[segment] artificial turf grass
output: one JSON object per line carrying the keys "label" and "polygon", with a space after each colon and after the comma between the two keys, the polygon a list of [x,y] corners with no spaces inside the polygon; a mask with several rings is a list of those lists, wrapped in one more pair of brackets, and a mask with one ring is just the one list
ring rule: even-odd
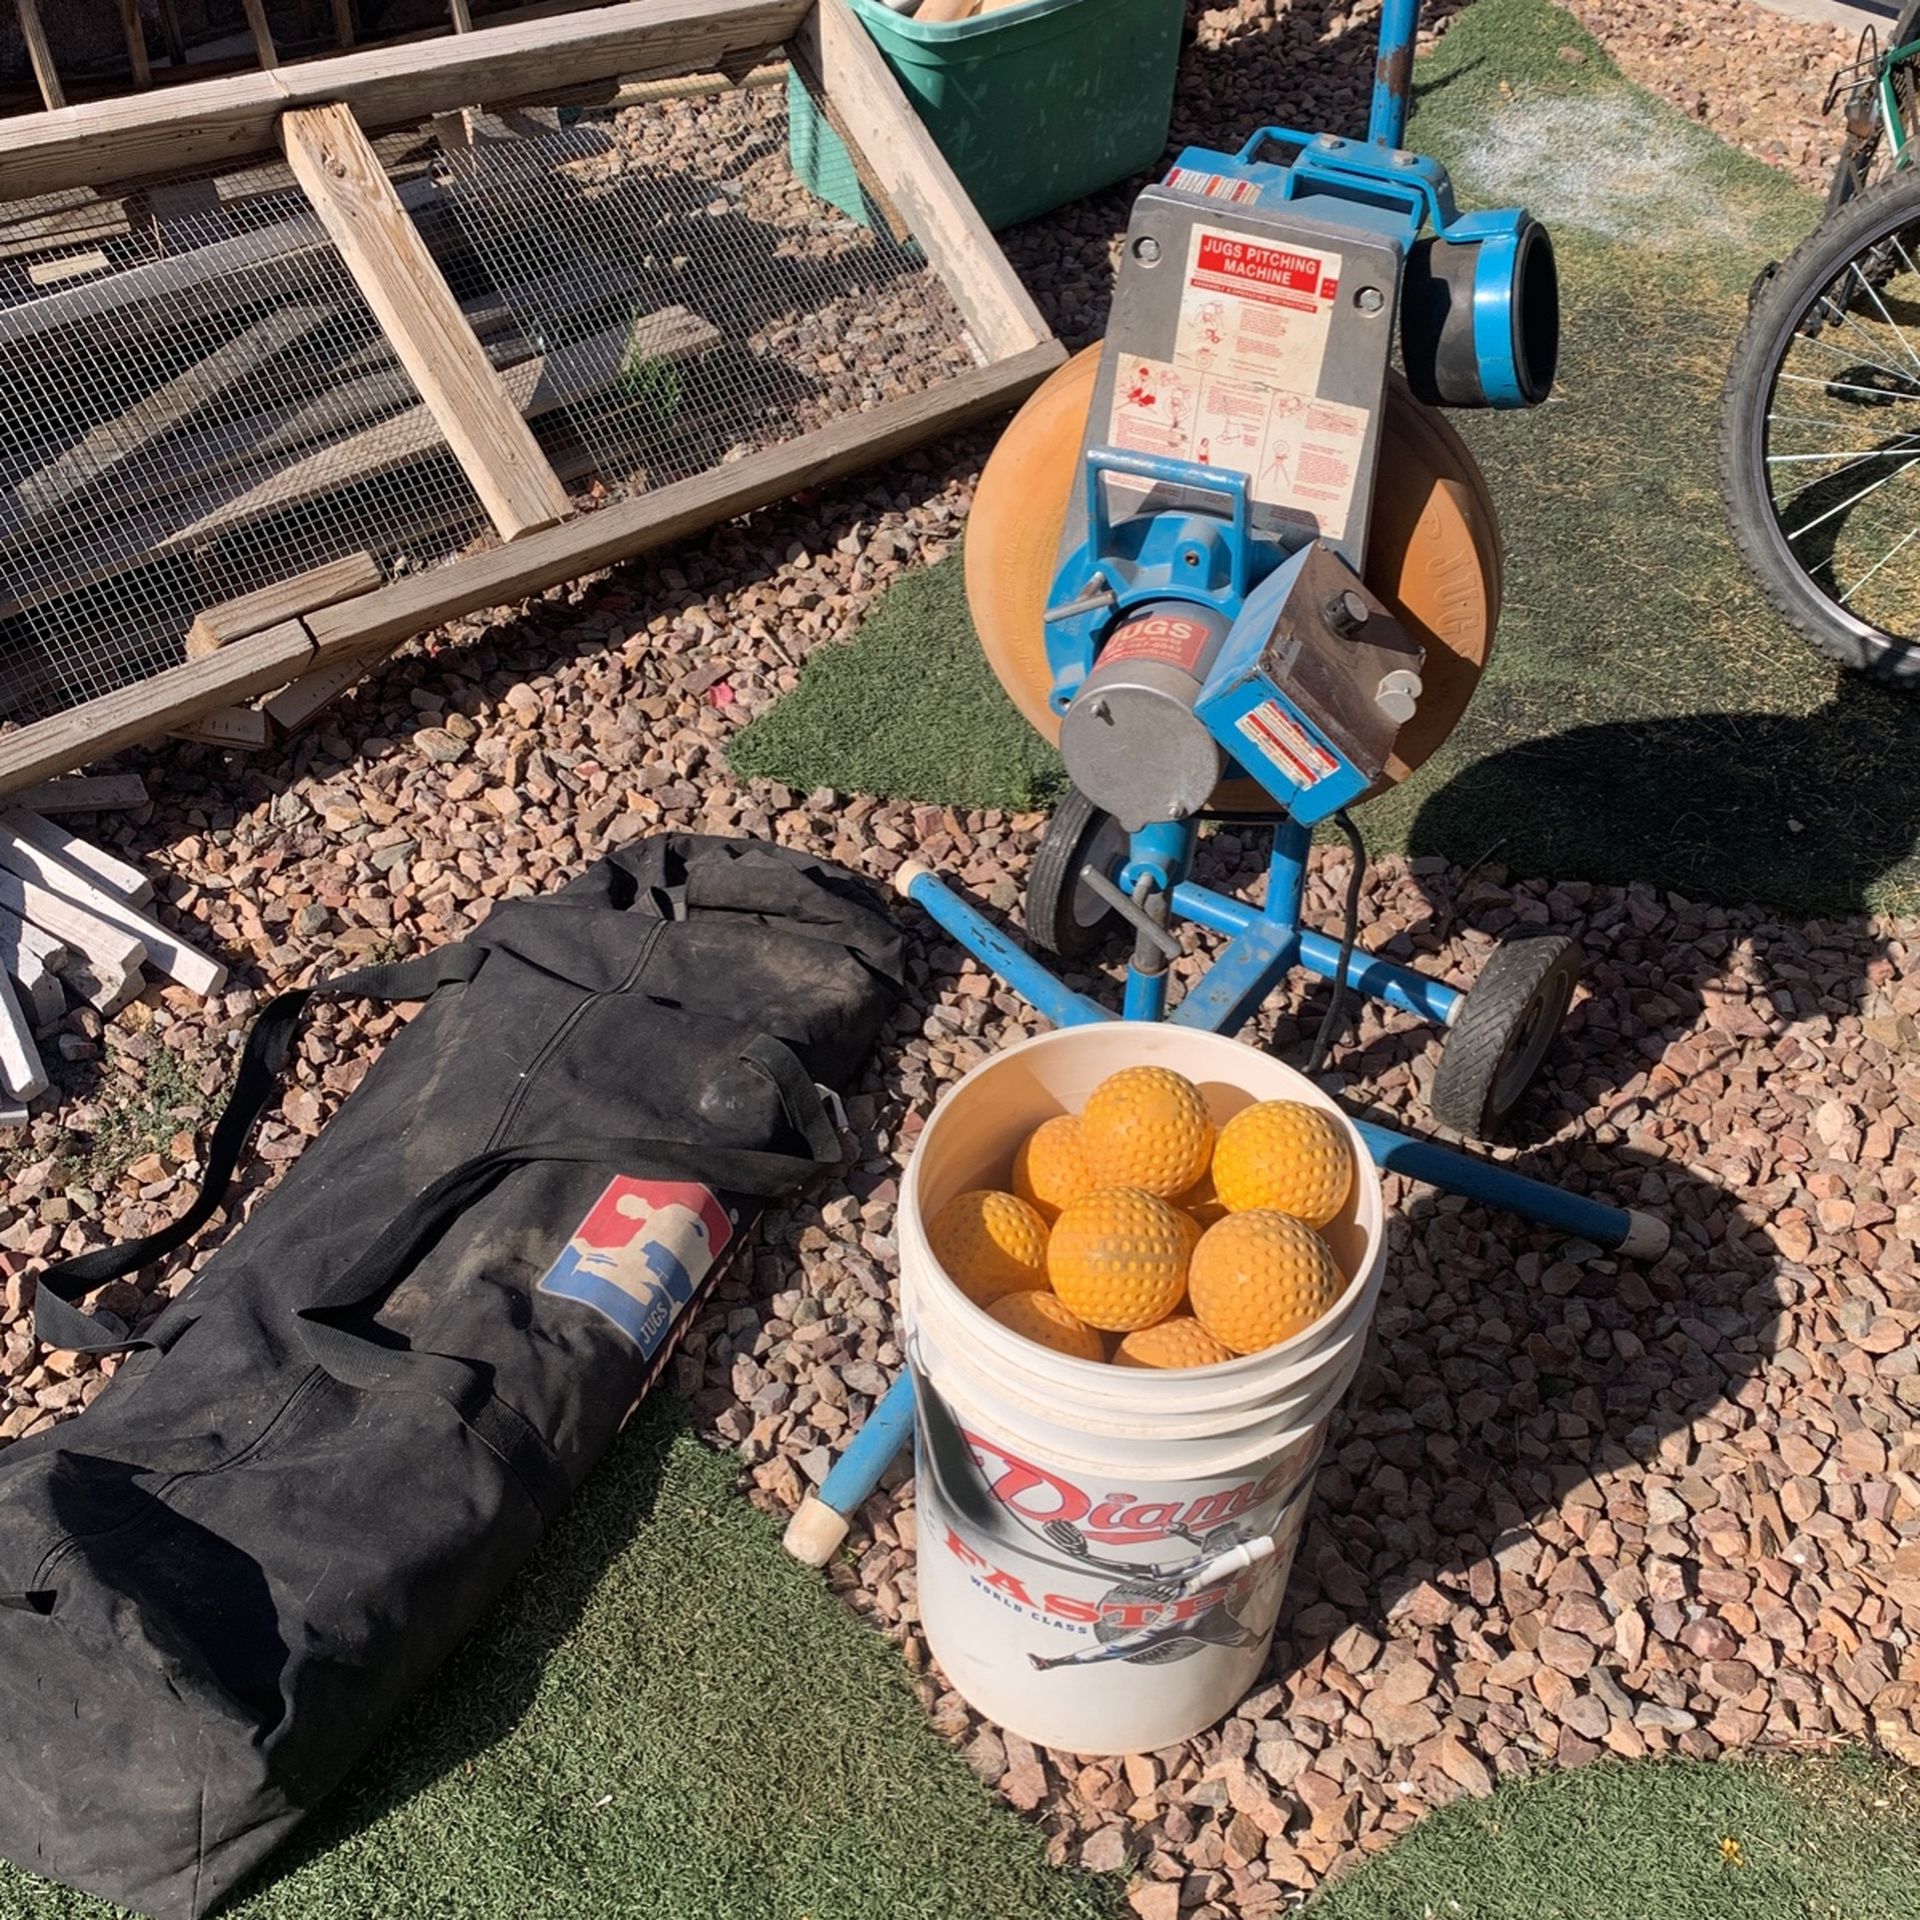
{"label": "artificial turf grass", "polygon": [[1830,1759],[1604,1762],[1506,1784],[1487,1800],[1460,1800],[1429,1817],[1392,1847],[1325,1889],[1307,1908],[1309,1920],[1793,1920],[1911,1920],[1920,1907],[1920,1776],[1856,1750]]}
{"label": "artificial turf grass", "polygon": [[1029,808],[1052,803],[1064,781],[1058,755],[1021,720],[981,653],[966,608],[962,562],[959,555],[908,575],[893,585],[850,643],[818,649],[807,662],[799,687],[735,737],[727,752],[735,774],[772,777],[806,790],[822,786],[963,807]]}
{"label": "artificial turf grass", "polygon": [[[894,1649],[842,1605],[819,1575],[783,1555],[773,1523],[737,1495],[734,1463],[699,1446],[670,1397],[650,1402],[503,1600],[306,1830],[221,1912],[243,1920],[516,1920],[526,1916],[630,1916],[637,1920],[1117,1920],[1122,1882],[1048,1868],[1041,1831],[1001,1807],[927,1727]],[[0,1914],[8,1920],[96,1920],[117,1910],[0,1865]]]}
{"label": "artificial turf grass", "polygon": [[[1564,350],[1554,399],[1527,414],[1452,414],[1487,474],[1506,538],[1506,597],[1495,660],[1462,727],[1421,774],[1360,816],[1372,848],[1501,863],[1527,875],[1655,884],[1693,897],[1768,904],[1797,913],[1920,908],[1920,697],[1892,694],[1836,672],[1781,625],[1743,575],[1725,529],[1714,473],[1718,392],[1754,273],[1812,227],[1817,204],[1789,181],[1623,80],[1591,37],[1547,0],[1474,0],[1420,65],[1412,141],[1448,162],[1466,206],[1525,202],[1554,232],[1563,278]],[[979,662],[957,557],[896,584],[851,645],[817,650],[796,689],[740,738],[733,764],[801,787],[828,786],[959,804],[1025,807],[1060,775]]]}

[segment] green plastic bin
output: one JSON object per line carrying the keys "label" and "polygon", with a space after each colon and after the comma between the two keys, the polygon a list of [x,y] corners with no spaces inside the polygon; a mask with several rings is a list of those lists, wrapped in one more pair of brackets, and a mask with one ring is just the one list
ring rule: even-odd
{"label": "green plastic bin", "polygon": [[[1157,161],[1167,140],[1178,61],[1185,0],[1029,0],[966,21],[922,24],[873,0],[849,0],[987,224],[996,229],[1027,219],[1140,172]],[[789,77],[789,148],[794,171],[814,192],[869,225],[871,215],[845,148],[797,78]]]}

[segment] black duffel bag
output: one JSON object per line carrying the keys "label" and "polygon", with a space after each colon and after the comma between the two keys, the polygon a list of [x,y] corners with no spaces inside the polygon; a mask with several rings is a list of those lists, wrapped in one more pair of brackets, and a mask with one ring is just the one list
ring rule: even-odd
{"label": "black duffel bag", "polygon": [[[840,869],[768,845],[671,835],[619,851],[556,895],[501,904],[467,943],[279,997],[256,1024],[194,1208],[164,1233],[73,1259],[39,1277],[36,1330],[47,1344],[129,1356],[84,1415],[0,1452],[0,1851],[23,1867],[166,1919],[199,1915],[276,1846],[338,1781],[501,1591],[644,1394],[684,1319],[764,1206],[840,1156],[817,1085],[846,1087],[892,1009],[901,978],[898,933],[868,887]],[[314,997],[428,1001],[281,1184],[141,1338],[76,1304],[85,1292],[173,1251],[213,1213]]]}

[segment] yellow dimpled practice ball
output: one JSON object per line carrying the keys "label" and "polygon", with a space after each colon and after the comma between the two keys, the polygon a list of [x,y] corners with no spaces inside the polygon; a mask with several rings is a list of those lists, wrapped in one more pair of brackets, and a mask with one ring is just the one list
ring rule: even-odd
{"label": "yellow dimpled practice ball", "polygon": [[939,1210],[926,1231],[933,1254],[952,1280],[974,1304],[985,1307],[1007,1294],[1046,1287],[1047,1224],[1032,1206],[1012,1194],[988,1190],[971,1190],[957,1195]]}
{"label": "yellow dimpled practice ball", "polygon": [[1317,1322],[1343,1294],[1347,1283],[1320,1235],[1295,1216],[1269,1209],[1233,1214],[1207,1230],[1193,1254],[1188,1277],[1191,1309],[1205,1330],[1237,1354],[1252,1354],[1287,1339]]}
{"label": "yellow dimpled practice ball", "polygon": [[1006,1294],[988,1309],[991,1317],[1021,1336],[1051,1350],[1089,1361],[1104,1361],[1104,1344],[1099,1334],[1075,1316],[1057,1296],[1045,1290]]}
{"label": "yellow dimpled practice ball", "polygon": [[1146,1326],[1171,1314],[1183,1295],[1189,1254],[1190,1233],[1164,1199],[1135,1188],[1105,1188],[1069,1203],[1055,1224],[1047,1247],[1047,1270],[1055,1293],[1077,1317],[1092,1327],[1123,1332]]}
{"label": "yellow dimpled practice ball", "polygon": [[1212,1176],[1219,1198],[1232,1214],[1261,1208],[1286,1213],[1317,1229],[1332,1220],[1346,1201],[1353,1182],[1352,1153],[1334,1118],[1319,1108],[1293,1101],[1266,1101],[1241,1110],[1220,1131],[1213,1155]]}
{"label": "yellow dimpled practice ball", "polygon": [[1012,1172],[1013,1192],[1031,1205],[1050,1223],[1070,1201],[1093,1189],[1082,1149],[1079,1122],[1074,1116],[1062,1114],[1045,1121],[1026,1138],[1016,1154]]}
{"label": "yellow dimpled practice ball", "polygon": [[1207,1172],[1215,1131],[1204,1100],[1193,1083],[1177,1072],[1157,1066],[1136,1066],[1113,1074],[1092,1091],[1080,1117],[1080,1136],[1088,1173],[1099,1187],[1133,1187],[1166,1199],[1185,1192]]}
{"label": "yellow dimpled practice ball", "polygon": [[1114,1365],[1151,1369],[1179,1369],[1220,1363],[1236,1357],[1230,1349],[1208,1332],[1192,1314],[1179,1314],[1124,1336],[1114,1353]]}

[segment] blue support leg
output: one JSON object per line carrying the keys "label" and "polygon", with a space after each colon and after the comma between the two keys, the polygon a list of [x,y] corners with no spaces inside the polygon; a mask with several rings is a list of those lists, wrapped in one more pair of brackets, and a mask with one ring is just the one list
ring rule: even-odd
{"label": "blue support leg", "polygon": [[1056,1026],[1070,1026],[1113,1017],[1096,1002],[1067,988],[1044,966],[918,862],[908,862],[894,878],[895,890],[921,907],[942,928]]}
{"label": "blue support leg", "polygon": [[1671,1235],[1665,1223],[1647,1214],[1595,1201],[1513,1172],[1494,1163],[1366,1121],[1355,1120],[1371,1154],[1380,1168],[1492,1205],[1638,1259],[1656,1259],[1665,1251]]}
{"label": "blue support leg", "polygon": [[809,1565],[824,1565],[844,1539],[852,1514],[874,1492],[889,1466],[911,1439],[914,1424],[915,1398],[911,1372],[903,1369],[826,1476],[818,1492],[808,1495],[789,1523],[782,1540],[786,1551]]}

